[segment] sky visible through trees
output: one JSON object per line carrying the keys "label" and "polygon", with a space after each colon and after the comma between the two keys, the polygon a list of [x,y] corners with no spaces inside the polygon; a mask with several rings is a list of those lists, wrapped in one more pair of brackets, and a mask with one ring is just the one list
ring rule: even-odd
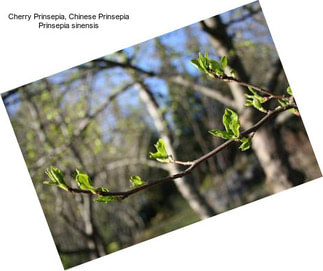
{"label": "sky visible through trees", "polygon": [[[236,73],[237,78],[267,89],[277,95],[287,95],[285,89],[289,86],[259,5],[256,2],[155,38],[18,88],[2,95],[12,124],[64,267],[68,268],[99,257],[258,199],[321,176],[317,163],[300,117],[286,111],[277,115],[257,131],[252,139],[252,149],[243,152],[238,149],[239,145],[235,142],[198,166],[192,172],[176,180],[147,189],[124,200],[106,204],[93,201],[93,196],[67,192],[52,186],[44,185],[46,167],[55,166],[62,170],[69,185],[76,189],[72,174],[75,169],[86,172],[96,187],[107,186],[111,192],[129,189],[131,176],[139,175],[145,182],[171,175],[183,169],[182,165],[161,163],[149,158],[149,153],[155,151],[154,145],[160,137],[164,140],[168,152],[180,161],[193,161],[223,144],[224,140],[211,135],[208,131],[215,129],[223,129],[222,117],[227,107],[239,113],[242,130],[248,129],[263,117],[264,113],[244,105],[248,88],[214,79],[202,73],[192,65],[191,61],[207,51],[209,58],[219,61],[225,54],[229,65]],[[274,100],[263,106],[274,109]]]}

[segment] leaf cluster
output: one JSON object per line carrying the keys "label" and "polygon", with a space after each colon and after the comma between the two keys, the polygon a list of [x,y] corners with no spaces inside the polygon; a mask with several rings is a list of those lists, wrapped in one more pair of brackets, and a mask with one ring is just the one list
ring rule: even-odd
{"label": "leaf cluster", "polygon": [[60,169],[53,166],[52,166],[45,171],[50,180],[49,181],[45,181],[44,184],[46,184],[55,185],[64,190],[68,191],[68,186],[66,185],[62,171]]}
{"label": "leaf cluster", "polygon": [[[94,195],[96,195],[95,201],[100,202],[108,203],[114,201],[121,200],[120,196],[108,195],[102,195],[102,194],[110,191],[107,187],[97,187],[93,186],[91,178],[84,172],[76,168],[72,175],[77,185],[80,189],[86,191],[90,191]],[[52,166],[45,171],[48,176],[50,180],[42,183],[47,184],[54,185],[67,191],[73,190],[66,185],[62,171],[58,168]],[[129,180],[132,188],[141,186],[147,183],[142,180],[140,176],[135,175],[131,176]]]}
{"label": "leaf cluster", "polygon": [[243,105],[247,107],[250,106],[251,106],[260,111],[264,113],[267,113],[267,110],[264,108],[263,108],[262,104],[269,100],[268,99],[267,97],[263,97],[261,96],[255,91],[250,87],[248,87],[249,91],[253,94],[245,94],[245,95],[247,99],[245,104]]}
{"label": "leaf cluster", "polygon": [[242,143],[239,148],[243,151],[248,150],[251,146],[251,142],[250,138],[245,138],[247,137],[240,138],[240,123],[238,114],[234,111],[228,108],[226,108],[222,120],[225,130],[213,129],[208,132],[214,136],[219,137],[223,139],[236,140]]}
{"label": "leaf cluster", "polygon": [[155,159],[160,162],[164,163],[168,163],[173,161],[172,157],[167,152],[164,140],[163,139],[159,139],[155,145],[156,151],[155,153],[151,152],[150,152],[149,156],[151,159]]}
{"label": "leaf cluster", "polygon": [[204,57],[200,52],[197,59],[192,59],[191,62],[194,66],[198,68],[200,71],[205,73],[212,77],[218,76],[222,76],[225,74],[225,70],[227,66],[227,60],[226,56],[223,56],[220,60],[220,62],[215,61],[217,60],[210,59],[209,60],[208,55],[209,54],[205,53]]}
{"label": "leaf cluster", "polygon": [[141,176],[135,175],[130,177],[130,181],[132,185],[132,187],[138,187],[146,184],[146,182],[141,179],[143,178],[139,177]]}
{"label": "leaf cluster", "polygon": [[89,191],[93,194],[98,196],[94,199],[96,200],[94,201],[107,203],[118,200],[118,197],[112,196],[101,195],[100,193],[105,192],[109,192],[109,189],[106,187],[95,187],[92,185],[92,181],[88,175],[84,172],[77,169],[72,174],[75,180],[75,181],[80,189]]}
{"label": "leaf cluster", "polygon": [[[282,99],[278,99],[279,104],[284,107],[285,106],[289,104],[289,98],[284,98]],[[290,112],[294,114],[298,114],[298,110],[294,108],[292,108],[288,110]],[[286,91],[290,96],[294,96],[293,95],[292,91],[290,87],[289,86],[286,90]]]}

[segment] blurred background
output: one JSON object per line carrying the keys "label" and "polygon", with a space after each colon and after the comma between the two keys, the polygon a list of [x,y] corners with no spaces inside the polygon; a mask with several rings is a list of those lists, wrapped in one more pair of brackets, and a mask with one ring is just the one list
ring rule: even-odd
{"label": "blurred background", "polygon": [[241,152],[235,143],[202,164],[184,178],[145,190],[123,201],[106,204],[93,202],[92,196],[68,193],[60,189],[42,184],[46,179],[45,169],[52,165],[62,169],[71,186],[76,186],[70,177],[75,168],[81,169],[89,175],[96,186],[107,186],[112,191],[129,189],[129,175],[139,175],[147,181],[172,174],[182,169],[178,165],[160,163],[149,159],[148,155],[158,138],[163,138],[169,153],[181,161],[191,161],[212,150],[224,141],[210,135],[207,131],[215,128],[222,129],[222,116],[226,106],[240,113],[243,130],[249,127],[263,115],[244,107],[246,88],[213,80],[200,72],[190,64],[190,60],[197,57],[198,52],[208,52],[210,57],[218,60],[223,55],[227,56],[229,65],[240,79],[268,89],[276,94],[285,93],[288,83],[258,2],[248,5],[189,26],[27,85],[2,94],[12,124],[63,264],[67,268],[99,257],[269,195],[322,176],[300,118],[286,111],[269,122],[255,134],[251,151]]}

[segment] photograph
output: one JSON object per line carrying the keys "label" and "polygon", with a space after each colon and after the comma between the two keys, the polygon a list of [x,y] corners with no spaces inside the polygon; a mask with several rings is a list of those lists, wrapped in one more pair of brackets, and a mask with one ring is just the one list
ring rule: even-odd
{"label": "photograph", "polygon": [[257,1],[206,19],[28,84],[1,94],[8,115],[59,255],[65,270],[76,266],[252,202],[321,177],[321,172],[301,118],[302,114],[293,95],[293,86],[289,84],[260,5]]}

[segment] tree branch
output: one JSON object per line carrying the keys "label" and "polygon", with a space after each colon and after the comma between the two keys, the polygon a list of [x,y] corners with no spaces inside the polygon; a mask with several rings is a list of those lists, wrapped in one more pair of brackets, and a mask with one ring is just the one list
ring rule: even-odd
{"label": "tree branch", "polygon": [[259,87],[256,86],[249,83],[244,82],[236,78],[230,76],[224,75],[218,76],[214,74],[215,78],[222,80],[226,82],[234,82],[242,86],[249,87],[259,92],[269,96],[270,99],[282,99],[287,97],[276,95],[275,95],[271,92],[263,88]]}
{"label": "tree branch", "polygon": [[[178,164],[185,165],[189,166],[187,168],[175,174],[164,177],[159,179],[153,180],[144,185],[128,190],[124,191],[108,192],[102,192],[102,191],[94,193],[88,190],[76,189],[77,188],[68,187],[68,191],[75,193],[79,193],[99,195],[104,196],[116,196],[121,200],[141,191],[154,186],[180,178],[191,173],[193,169],[203,162],[215,155],[237,140],[230,139],[208,153],[193,161],[187,162],[173,161]],[[292,103],[283,107],[279,107],[272,111],[268,111],[266,115],[250,128],[240,133],[239,139],[247,135],[255,133],[262,125],[275,116],[280,113],[292,108],[297,108],[296,104]]]}

